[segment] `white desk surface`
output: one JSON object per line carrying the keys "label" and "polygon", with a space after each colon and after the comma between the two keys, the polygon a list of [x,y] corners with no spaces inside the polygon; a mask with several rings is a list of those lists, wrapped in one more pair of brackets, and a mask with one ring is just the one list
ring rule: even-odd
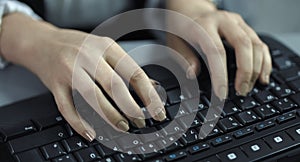
{"label": "white desk surface", "polygon": [[[43,84],[39,80],[39,79],[30,72],[23,68],[18,66],[11,65],[4,70],[0,70],[0,106],[9,104],[28,98],[47,92],[47,90]],[[289,33],[287,34],[272,34],[274,37],[282,42],[294,51],[300,55],[300,33]],[[120,42],[121,46],[127,51],[128,51],[138,46],[148,44],[154,42],[148,41],[132,41],[130,42]],[[151,57],[151,51],[146,51]]]}

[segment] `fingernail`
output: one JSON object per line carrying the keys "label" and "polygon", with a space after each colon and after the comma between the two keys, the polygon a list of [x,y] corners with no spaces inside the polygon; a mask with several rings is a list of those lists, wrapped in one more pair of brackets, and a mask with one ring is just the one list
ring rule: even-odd
{"label": "fingernail", "polygon": [[153,86],[157,85],[161,85],[160,84],[158,81],[151,79],[150,79],[151,83]]}
{"label": "fingernail", "polygon": [[95,136],[94,136],[92,132],[91,134],[91,132],[87,130],[87,132],[86,130],[84,134],[86,138],[86,139],[90,141],[91,142],[94,140]]}
{"label": "fingernail", "polygon": [[188,79],[195,79],[196,77],[195,73],[192,67],[189,67],[187,71],[186,76]]}
{"label": "fingernail", "polygon": [[165,112],[161,109],[160,109],[158,114],[157,112],[156,118],[157,120],[162,121],[166,118],[166,116]]}
{"label": "fingernail", "polygon": [[129,129],[129,128],[128,124],[124,121],[120,121],[117,125],[118,128],[123,131],[127,132]]}
{"label": "fingernail", "polygon": [[266,84],[269,84],[270,80],[270,76],[269,75],[265,75],[264,80]]}
{"label": "fingernail", "polygon": [[239,95],[244,96],[246,96],[247,95],[249,86],[247,82],[243,82],[241,85],[239,93]]}
{"label": "fingernail", "polygon": [[227,88],[225,86],[221,86],[219,90],[219,96],[220,94],[219,98],[222,99],[226,99],[227,95]]}
{"label": "fingernail", "polygon": [[142,128],[146,126],[145,120],[143,118],[139,117],[140,118],[135,118],[133,121],[134,123],[138,128]]}

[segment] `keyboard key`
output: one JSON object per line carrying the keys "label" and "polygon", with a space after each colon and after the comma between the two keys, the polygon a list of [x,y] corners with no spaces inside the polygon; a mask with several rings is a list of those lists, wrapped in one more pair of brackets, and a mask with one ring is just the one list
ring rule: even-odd
{"label": "keyboard key", "polygon": [[279,74],[284,81],[288,82],[299,78],[300,76],[300,69],[297,67],[294,68],[280,71]]}
{"label": "keyboard key", "polygon": [[200,143],[202,144],[196,144],[192,146],[188,147],[188,152],[191,154],[195,154],[202,151],[208,150],[210,148],[209,144],[205,143]]}
{"label": "keyboard key", "polygon": [[222,110],[219,109],[221,108],[213,108],[215,109],[210,109],[209,112],[210,112],[208,115],[208,109],[200,110],[197,114],[197,115],[202,122],[209,122],[214,121],[218,118],[221,117],[222,113],[221,115]]}
{"label": "keyboard key", "polygon": [[167,92],[168,100],[171,105],[173,104],[177,104],[177,103],[181,102],[181,97],[180,99],[181,91],[178,87],[178,89],[174,89]]}
{"label": "keyboard key", "polygon": [[69,155],[66,155],[53,159],[53,162],[77,162],[77,161],[73,155],[71,154],[67,154]]}
{"label": "keyboard key", "polygon": [[40,151],[38,149],[35,149],[27,151],[20,153],[16,154],[16,156],[15,156],[17,161],[20,162],[41,162],[45,161],[45,160],[42,155]]}
{"label": "keyboard key", "polygon": [[78,136],[73,136],[75,137],[72,137],[68,139],[62,141],[63,144],[67,151],[67,152],[71,152],[76,151],[83,148],[88,147]]}
{"label": "keyboard key", "polygon": [[292,94],[293,92],[292,90],[285,85],[280,85],[282,86],[277,86],[273,88],[272,87],[272,92],[278,97],[280,98],[285,97]]}
{"label": "keyboard key", "polygon": [[191,126],[189,122],[191,119],[191,115],[188,115],[180,118],[178,124],[179,122],[183,129],[185,129],[199,127],[202,125],[200,119],[196,116],[195,115],[193,122],[192,120]]}
{"label": "keyboard key", "polygon": [[259,131],[269,128],[275,126],[275,124],[274,119],[269,119],[271,120],[268,120],[261,122],[256,125],[256,130]]}
{"label": "keyboard key", "polygon": [[[200,101],[199,105],[198,103],[198,110],[197,111],[201,110],[208,109],[208,106],[205,104],[201,102],[203,101]],[[193,108],[194,111],[192,112],[195,112],[195,110]]]}
{"label": "keyboard key", "polygon": [[39,130],[43,130],[50,127],[57,125],[63,121],[64,121],[63,117],[59,115],[60,116],[50,116],[45,118],[41,118],[33,119],[33,122],[37,125]]}
{"label": "keyboard key", "polygon": [[[173,120],[175,118],[181,117],[189,114],[188,113],[183,107],[180,107],[180,105],[178,104],[174,105],[171,106],[167,107],[166,106],[166,111],[170,119]],[[179,110],[179,106],[180,108]]]}
{"label": "keyboard key", "polygon": [[299,92],[300,90],[300,79],[299,79],[292,81],[288,83],[291,88],[297,92]]}
{"label": "keyboard key", "polygon": [[279,112],[274,108],[274,107],[269,104],[266,105],[265,105],[255,108],[254,111],[263,119],[270,117],[276,114],[277,113]]}
{"label": "keyboard key", "polygon": [[162,129],[163,135],[167,136],[170,135],[178,134],[182,132],[183,130],[179,124],[175,121],[173,121],[171,122],[165,123],[158,126],[158,129]]}
{"label": "keyboard key", "polygon": [[299,126],[295,126],[286,130],[286,131],[296,142],[300,142],[300,126],[298,125]]}
{"label": "keyboard key", "polygon": [[218,124],[222,130],[226,132],[237,128],[241,126],[241,124],[233,117],[229,117],[221,119],[220,119],[218,123]]}
{"label": "keyboard key", "polygon": [[255,122],[259,120],[260,118],[251,110],[247,110],[249,111],[240,112],[242,113],[237,114],[237,120],[238,118],[240,122],[241,121],[243,125]]}
{"label": "keyboard key", "polygon": [[[207,137],[211,137],[220,135],[220,134],[224,132],[217,126],[215,126],[212,130],[207,136]],[[200,137],[203,137],[203,133],[202,135],[203,132],[202,131],[200,135],[202,136]],[[198,128],[196,129],[200,131],[201,128]]]}
{"label": "keyboard key", "polygon": [[78,161],[83,162],[88,162],[98,160],[102,159],[101,158],[94,148],[90,147],[91,148],[86,148],[78,151],[74,154],[78,160]]}
{"label": "keyboard key", "polygon": [[136,147],[136,151],[139,153],[143,160],[151,158],[158,155],[162,153],[158,147],[158,146],[153,143],[146,143],[148,144],[143,144],[143,145],[138,147],[137,149]]}
{"label": "keyboard key", "polygon": [[117,161],[124,162],[133,162],[142,161],[142,160],[138,155],[132,154],[131,153],[131,152],[127,153],[120,153],[114,156]]}
{"label": "keyboard key", "polygon": [[282,51],[278,49],[274,49],[270,51],[270,52],[273,57],[277,57],[282,55]]}
{"label": "keyboard key", "polygon": [[188,145],[195,142],[199,139],[199,134],[195,129],[191,129],[187,131],[188,132],[183,133],[182,138],[181,137],[182,142],[184,145]]}
{"label": "keyboard key", "polygon": [[63,155],[67,154],[66,153],[63,148],[60,144],[61,143],[56,142],[55,143],[49,144],[45,146],[41,147],[41,150],[44,156],[47,160],[50,159]]}
{"label": "keyboard key", "polygon": [[270,92],[266,90],[267,91],[262,91],[260,92],[255,95],[254,94],[255,99],[261,103],[262,104],[264,104],[272,101],[276,99],[276,97]]}
{"label": "keyboard key", "polygon": [[26,150],[44,145],[57,141],[64,139],[68,137],[69,137],[67,133],[63,127],[59,126],[55,126],[57,127],[53,127],[40,132],[35,133],[30,135],[25,136],[9,141],[8,143],[10,147],[10,149],[12,153],[21,152]]}
{"label": "keyboard key", "polygon": [[296,94],[291,96],[291,98],[299,107],[300,103],[300,93],[298,93]]}
{"label": "keyboard key", "polygon": [[131,135],[126,135],[118,138],[117,141],[117,142],[119,145],[120,146],[124,149],[122,150],[126,150],[131,148],[136,147],[142,144],[141,140],[135,135],[133,134],[129,134]]}
{"label": "keyboard key", "polygon": [[251,97],[238,97],[238,98],[234,100],[237,105],[244,110],[252,108],[258,105],[260,105]]}
{"label": "keyboard key", "polygon": [[213,146],[217,146],[230,142],[232,139],[230,135],[225,135],[218,137],[212,140],[211,139],[211,143]]}
{"label": "keyboard key", "polygon": [[103,159],[99,161],[99,160],[96,162],[117,162],[111,157],[107,157]]}
{"label": "keyboard key", "polygon": [[220,162],[220,161],[216,156],[212,156],[204,159],[199,160],[202,162]]}
{"label": "keyboard key", "polygon": [[238,130],[233,133],[233,136],[236,138],[241,138],[254,133],[254,131],[252,127],[249,127],[245,128]]}
{"label": "keyboard key", "polygon": [[273,150],[273,151],[286,148],[289,146],[293,145],[295,142],[284,132],[278,132],[280,133],[273,134],[266,137],[264,139],[271,147]]}
{"label": "keyboard key", "polygon": [[115,153],[115,151],[101,144],[95,146],[96,150],[100,153],[101,157],[106,157],[111,155]]}
{"label": "keyboard key", "polygon": [[166,156],[165,155],[165,160],[168,162],[178,160],[183,158],[187,156],[187,153],[184,151],[177,151],[174,153],[170,154]]}
{"label": "keyboard key", "polygon": [[256,140],[241,146],[241,147],[248,156],[249,158],[249,160],[254,161],[260,160],[260,158],[269,154],[273,152],[272,151],[266,143],[261,139],[257,140]]}
{"label": "keyboard key", "polygon": [[220,158],[221,160],[222,158],[222,162],[223,162],[240,161],[238,162],[243,161],[249,161],[249,160],[245,154],[238,148],[233,148],[235,149],[231,149],[223,152],[219,154],[218,154]]}
{"label": "keyboard key", "polygon": [[229,101],[230,102],[226,102],[224,105],[223,112],[223,116],[226,117],[232,115],[241,111],[233,102]]}
{"label": "keyboard key", "polygon": [[157,158],[154,160],[148,161],[151,162],[163,162],[165,161],[161,158]]}
{"label": "keyboard key", "polygon": [[175,137],[169,136],[171,137],[167,137],[163,139],[156,141],[158,147],[163,148],[164,148],[164,152],[168,152],[173,150],[176,149],[177,149],[183,146],[180,142],[175,140]]}
{"label": "keyboard key", "polygon": [[293,112],[289,112],[279,116],[276,118],[277,122],[280,124],[285,122],[296,118],[296,111],[291,111]]}
{"label": "keyboard key", "polygon": [[280,99],[272,102],[272,103],[280,112],[284,112],[295,108],[296,106],[292,101],[287,98],[282,98],[284,99]]}
{"label": "keyboard key", "polygon": [[191,99],[185,100],[181,102],[182,107],[190,113],[194,113],[200,110],[206,109],[209,107],[207,106],[201,101],[200,102],[198,105],[198,107],[195,103],[198,101],[196,100],[198,99],[195,98]]}
{"label": "keyboard key", "polygon": [[293,66],[294,66],[294,64],[289,58],[285,56],[281,56],[281,57],[274,58],[273,62],[275,67],[279,70],[282,70],[290,68]]}
{"label": "keyboard key", "polygon": [[8,140],[19,137],[35,132],[37,130],[34,124],[30,121],[23,121],[25,122],[17,123],[11,123],[3,125],[1,125],[0,131],[7,140]]}
{"label": "keyboard key", "polygon": [[154,141],[158,139],[162,138],[162,136],[155,127],[149,127],[145,128],[141,128],[140,131],[141,134],[148,134],[144,136],[141,136],[141,139],[143,143],[146,143]]}

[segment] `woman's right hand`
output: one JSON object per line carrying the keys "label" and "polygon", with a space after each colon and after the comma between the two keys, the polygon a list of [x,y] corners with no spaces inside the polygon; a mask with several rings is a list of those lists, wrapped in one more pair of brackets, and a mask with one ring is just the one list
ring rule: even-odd
{"label": "woman's right hand", "polygon": [[[114,101],[124,113],[128,119],[132,121],[138,127],[145,127],[144,114],[129,92],[129,90],[121,78],[130,78],[129,82],[148,109],[149,112],[155,120],[161,121],[166,118],[165,110],[162,102],[146,74],[120,46],[110,38],[97,36],[73,30],[59,29],[45,22],[39,21],[35,21],[28,17],[18,13],[7,15],[3,20],[1,38],[1,54],[9,61],[24,66],[36,74],[50,90],[53,94],[59,110],[74,130],[90,141],[94,139],[96,134],[92,127],[84,121],[82,119],[75,109],[71,91],[76,89],[93,108],[101,116],[111,125],[115,128],[122,131],[127,131],[129,127],[127,119],[117,111],[104,95],[104,93],[96,84],[97,81],[102,88]],[[88,36],[88,41],[82,44]],[[114,90],[118,90],[117,94]]]}

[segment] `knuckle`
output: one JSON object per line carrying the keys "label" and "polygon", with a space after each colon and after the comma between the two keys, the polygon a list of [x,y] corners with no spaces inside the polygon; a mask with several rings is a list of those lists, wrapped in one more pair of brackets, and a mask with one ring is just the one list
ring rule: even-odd
{"label": "knuckle", "polygon": [[114,90],[116,91],[120,89],[123,84],[123,82],[121,78],[119,76],[115,75],[114,76],[110,78],[104,79],[102,85],[106,90],[108,92],[112,92],[110,91]]}
{"label": "knuckle", "polygon": [[243,19],[241,15],[236,13],[231,13],[233,16],[234,17],[239,21],[243,21]]}
{"label": "knuckle", "polygon": [[235,43],[240,45],[241,46],[248,48],[251,48],[251,43],[252,45],[251,39],[247,36],[243,34],[240,35],[235,38]]}
{"label": "knuckle", "polygon": [[264,48],[264,43],[260,41],[254,41],[253,44],[254,47],[262,51],[263,51],[265,47]]}
{"label": "knuckle", "polygon": [[109,44],[114,44],[115,42],[112,38],[108,37],[101,37],[101,40],[106,43]]}
{"label": "knuckle", "polygon": [[134,84],[135,83],[145,78],[145,75],[144,71],[140,68],[138,68],[133,74],[131,78],[131,80]]}
{"label": "knuckle", "polygon": [[263,42],[262,43],[262,48],[268,51],[269,51],[269,47]]}
{"label": "knuckle", "polygon": [[244,67],[246,68],[241,68],[240,70],[241,74],[245,80],[250,80],[252,76],[252,74],[253,72],[248,69],[250,68],[248,68]]}
{"label": "knuckle", "polygon": [[228,11],[224,10],[218,12],[220,13],[224,16],[227,17],[231,17],[232,13]]}

